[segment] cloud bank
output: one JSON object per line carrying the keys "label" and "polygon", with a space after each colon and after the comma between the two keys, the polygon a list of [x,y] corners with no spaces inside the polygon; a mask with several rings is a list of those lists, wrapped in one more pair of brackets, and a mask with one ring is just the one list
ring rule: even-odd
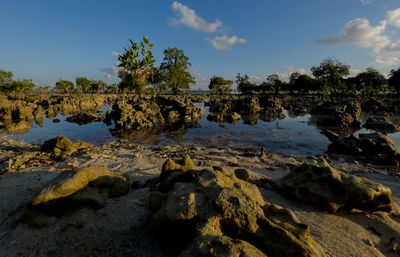
{"label": "cloud bank", "polygon": [[223,36],[216,36],[213,38],[207,38],[206,40],[210,42],[213,46],[215,48],[219,50],[228,50],[232,48],[234,46],[239,44],[243,44],[247,42],[245,39],[239,38],[236,36],[229,37],[225,35]]}

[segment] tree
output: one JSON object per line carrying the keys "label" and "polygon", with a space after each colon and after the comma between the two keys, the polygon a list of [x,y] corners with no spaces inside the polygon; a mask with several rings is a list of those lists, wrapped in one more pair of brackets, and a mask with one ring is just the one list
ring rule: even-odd
{"label": "tree", "polygon": [[59,93],[68,93],[73,91],[74,90],[74,86],[73,82],[72,82],[68,80],[58,80],[60,81],[56,82],[54,90]]}
{"label": "tree", "polygon": [[236,77],[237,90],[243,94],[248,94],[253,92],[253,90],[255,90],[257,86],[249,81],[249,77],[246,73],[243,77],[239,72]]}
{"label": "tree", "polygon": [[318,90],[318,88],[316,86],[315,79],[310,76],[306,74],[301,74],[297,72],[291,74],[290,79],[291,90],[294,91],[304,92],[314,90]]}
{"label": "tree", "polygon": [[107,86],[106,91],[107,93],[111,93],[115,94],[118,93],[119,89],[118,91],[118,84],[115,83]]}
{"label": "tree", "polygon": [[149,78],[153,71],[154,67],[153,65],[155,61],[151,51],[153,44],[149,43],[148,37],[143,37],[143,41],[139,44],[130,40],[131,46],[128,48],[124,48],[124,54],[118,56],[119,63],[118,66],[123,69],[118,74],[121,79],[120,88],[123,90],[133,91],[144,92],[145,88],[149,83]]}
{"label": "tree", "polygon": [[80,77],[76,78],[76,87],[78,92],[83,93],[88,93],[90,90],[91,85],[91,81],[85,77]]}
{"label": "tree", "polygon": [[92,80],[90,86],[90,92],[94,93],[98,93],[105,92],[107,84],[104,81],[100,80]]}
{"label": "tree", "polygon": [[399,95],[400,93],[400,67],[396,70],[391,70],[388,81],[389,86],[390,86],[396,90]]}
{"label": "tree", "polygon": [[341,92],[341,91],[345,90],[345,85],[343,82],[343,76],[349,75],[349,69],[350,69],[349,65],[344,64],[336,60],[330,58],[326,58],[328,59],[323,60],[319,66],[315,66],[310,69],[314,77],[321,81],[323,85],[337,92]]}
{"label": "tree", "polygon": [[231,87],[233,83],[234,82],[230,80],[226,80],[222,77],[216,76],[214,76],[210,79],[210,83],[208,87],[213,93],[226,94],[227,94],[231,91]]}
{"label": "tree", "polygon": [[30,91],[34,91],[35,85],[32,81],[32,80],[27,79],[21,80],[13,80],[13,73],[2,70],[0,70],[0,92],[7,93],[26,93]]}
{"label": "tree", "polygon": [[179,89],[189,89],[191,84],[195,84],[194,78],[187,70],[191,65],[188,57],[184,54],[183,50],[175,48],[169,48],[164,50],[164,57],[163,61],[160,66],[160,72],[162,73],[163,79],[167,87],[171,89],[174,94],[177,94],[179,91]]}
{"label": "tree", "polygon": [[358,74],[355,78],[354,82],[356,83],[356,89],[357,91],[361,91],[367,89],[369,90],[367,91],[373,91],[378,92],[383,91],[385,85],[387,81],[386,81],[385,77],[381,74],[375,69],[371,68],[367,68],[365,72],[362,72]]}

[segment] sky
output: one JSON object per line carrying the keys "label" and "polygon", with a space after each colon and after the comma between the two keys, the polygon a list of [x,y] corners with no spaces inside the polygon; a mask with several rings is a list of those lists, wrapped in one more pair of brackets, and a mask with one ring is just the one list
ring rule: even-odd
{"label": "sky", "polygon": [[384,74],[400,66],[400,0],[305,0],[301,1],[287,0],[274,1],[270,0],[181,0],[177,1],[157,0],[78,0],[1,0],[0,5],[0,69],[14,72],[16,79],[31,79],[39,86],[53,85],[60,79],[74,80],[81,76],[112,83],[118,82],[117,56],[129,45],[129,39],[140,42],[144,35],[154,44],[153,53],[157,65],[162,62],[163,50],[169,47],[176,47],[183,50],[191,63],[190,71],[196,79],[195,89],[207,89],[210,77],[215,75],[234,80],[237,73],[248,74],[253,82],[262,82],[270,74],[277,74],[285,81],[292,72],[310,73],[310,68],[319,64],[323,59],[331,57],[349,65],[353,75],[372,66]]}

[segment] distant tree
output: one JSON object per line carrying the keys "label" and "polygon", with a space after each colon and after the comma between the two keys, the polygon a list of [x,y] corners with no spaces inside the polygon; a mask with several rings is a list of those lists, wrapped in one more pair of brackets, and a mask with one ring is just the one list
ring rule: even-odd
{"label": "distant tree", "polygon": [[345,85],[343,81],[343,77],[349,74],[349,65],[344,64],[336,60],[330,58],[326,58],[328,59],[323,60],[319,66],[315,66],[310,69],[314,77],[321,81],[323,85],[323,87],[327,87],[334,91],[339,92],[345,91],[346,89]]}
{"label": "distant tree", "polygon": [[227,94],[232,91],[231,87],[233,83],[234,82],[230,80],[226,80],[222,77],[217,76],[213,76],[210,80],[210,83],[208,87],[213,93],[226,94]]}
{"label": "distant tree", "polygon": [[391,70],[390,74],[389,75],[388,83],[393,89],[397,91],[398,94],[400,94],[400,67],[396,70]]}
{"label": "distant tree", "polygon": [[20,80],[13,80],[13,73],[2,70],[0,70],[0,92],[7,93],[27,93],[34,90],[34,89],[36,85],[32,82],[33,81],[28,79]]}
{"label": "distant tree", "polygon": [[107,86],[106,91],[107,93],[111,93],[114,94],[118,93],[119,89],[118,91],[118,85],[117,83],[113,83],[113,84]]}
{"label": "distant tree", "polygon": [[384,86],[385,86],[387,82],[384,76],[381,74],[375,69],[371,68],[367,68],[365,72],[362,72],[356,75],[354,82],[355,82],[357,91],[361,91],[367,89],[368,89],[368,92],[380,92],[384,90]]}
{"label": "distant tree", "polygon": [[289,84],[294,85],[297,79],[300,77],[301,73],[297,72],[293,72],[293,74],[292,72],[289,78]]}
{"label": "distant tree", "polygon": [[91,82],[88,78],[84,77],[80,77],[76,78],[76,88],[79,93],[88,93],[90,90],[91,86]]}
{"label": "distant tree", "polygon": [[189,89],[191,84],[195,84],[194,78],[187,70],[191,65],[188,57],[184,54],[183,50],[176,48],[169,48],[164,50],[164,57],[163,61],[160,66],[160,72],[162,73],[163,79],[167,87],[171,89],[174,94],[178,93],[180,89]]}
{"label": "distant tree", "polygon": [[120,89],[124,90],[133,91],[144,92],[145,88],[149,83],[148,80],[153,71],[154,67],[153,65],[155,61],[151,50],[154,45],[149,43],[148,37],[143,37],[143,41],[139,44],[130,40],[131,46],[128,48],[124,48],[124,54],[118,56],[119,63],[118,66],[123,69],[119,72],[119,77],[121,78]]}
{"label": "distant tree", "polygon": [[315,90],[318,90],[317,85],[316,87],[315,79],[310,76],[306,74],[302,74],[298,75],[297,77],[297,75],[290,78],[290,83],[292,90],[303,92]]}
{"label": "distant tree", "polygon": [[100,80],[92,80],[90,86],[90,92],[95,93],[100,93],[105,92],[107,84],[104,81]]}
{"label": "distant tree", "polygon": [[275,92],[276,90],[276,88],[272,83],[265,81],[263,82],[257,86],[255,87],[255,91],[262,93],[268,93]]}
{"label": "distant tree", "polygon": [[249,81],[249,77],[246,73],[243,77],[239,72],[236,77],[237,90],[243,94],[247,94],[251,93],[255,90],[257,86]]}
{"label": "distant tree", "polygon": [[37,87],[35,90],[35,92],[40,94],[41,93],[48,93],[50,90],[50,86],[39,86],[41,87]]}
{"label": "distant tree", "polygon": [[74,90],[74,86],[73,82],[72,82],[68,80],[58,80],[60,81],[56,82],[54,90],[59,93],[69,93],[73,91]]}

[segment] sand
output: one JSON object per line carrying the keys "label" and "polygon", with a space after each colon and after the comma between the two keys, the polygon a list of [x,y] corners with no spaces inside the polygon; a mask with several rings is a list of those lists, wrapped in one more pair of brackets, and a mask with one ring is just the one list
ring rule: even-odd
{"label": "sand", "polygon": [[[299,164],[303,161],[314,162],[315,156],[304,159],[268,152],[267,161],[261,161],[258,152],[253,149],[227,148],[207,148],[203,146],[185,145],[157,146],[146,146],[119,141],[94,147],[60,162],[44,163],[37,167],[27,167],[17,171],[11,171],[0,174],[0,256],[163,256],[162,248],[149,231],[146,223],[151,214],[147,208],[149,189],[145,188],[130,191],[127,195],[113,199],[109,199],[106,207],[98,210],[84,208],[74,212],[68,213],[57,219],[56,224],[43,228],[35,228],[19,222],[23,208],[36,192],[42,189],[45,184],[65,170],[74,167],[85,167],[93,164],[129,174],[131,182],[136,181],[142,183],[160,174],[162,164],[168,157],[177,158],[188,152],[197,168],[220,166],[233,170],[240,167],[249,169],[261,176],[267,175],[276,180],[288,173],[291,166]],[[327,256],[398,256],[387,249],[395,242],[400,242],[400,217],[399,213],[400,193],[400,178],[396,172],[373,166],[347,162],[339,158],[332,161],[332,166],[342,171],[358,175],[389,186],[392,190],[395,210],[391,214],[381,213],[368,214],[359,212],[332,214],[312,206],[288,200],[276,191],[259,188],[265,200],[293,210],[300,220],[310,226],[312,236],[325,250]],[[0,159],[9,154],[15,154],[15,149],[9,150],[10,146],[17,147],[22,151],[37,151],[39,146],[11,140],[5,136],[0,138]]]}

